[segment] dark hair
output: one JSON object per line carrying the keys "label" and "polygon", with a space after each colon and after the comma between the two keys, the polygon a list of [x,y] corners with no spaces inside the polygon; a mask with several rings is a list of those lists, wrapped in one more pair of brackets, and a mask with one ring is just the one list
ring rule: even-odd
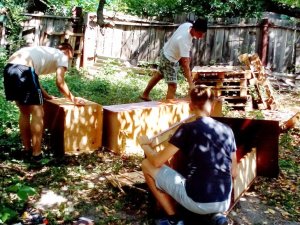
{"label": "dark hair", "polygon": [[207,19],[205,18],[198,18],[197,20],[193,22],[193,26],[192,27],[197,31],[199,31],[205,33],[207,30]]}
{"label": "dark hair", "polygon": [[72,52],[73,54],[73,47],[68,43],[62,43],[60,44],[56,47],[60,50],[68,50]]}
{"label": "dark hair", "polygon": [[191,101],[194,105],[200,107],[198,108],[202,108],[207,101],[213,102],[214,98],[214,94],[210,87],[209,87],[205,85],[197,85],[191,90],[190,95]]}

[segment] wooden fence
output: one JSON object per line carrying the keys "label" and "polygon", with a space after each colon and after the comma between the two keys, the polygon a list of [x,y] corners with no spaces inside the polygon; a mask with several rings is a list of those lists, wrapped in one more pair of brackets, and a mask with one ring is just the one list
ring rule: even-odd
{"label": "wooden fence", "polygon": [[53,16],[49,15],[29,14],[24,15],[28,18],[22,22],[23,31],[21,35],[24,40],[24,46],[36,46],[40,45],[47,46],[54,46],[62,42],[67,42],[71,44],[74,50],[74,56],[72,64],[78,67],[81,66],[81,62],[83,46],[83,24],[80,23],[80,18],[70,17]]}
{"label": "wooden fence", "polygon": [[[74,45],[77,55],[76,60],[79,67],[81,65],[86,66],[93,62],[96,55],[123,59],[128,61],[134,65],[139,61],[153,62],[157,60],[162,47],[180,23],[161,22],[159,21],[142,19],[135,17],[122,16],[106,17],[114,26],[101,29],[96,25],[96,20],[95,13],[88,13],[85,18],[84,33],[69,31],[73,23],[72,18],[66,17],[59,17],[40,15],[28,15],[28,20],[24,22],[22,35],[25,39],[27,44],[36,45],[47,45],[51,46],[65,38]],[[236,19],[219,19],[214,21],[210,21],[208,30],[204,39],[200,40],[194,40],[194,44],[191,52],[192,60],[192,67],[202,65],[218,64],[239,65],[238,56],[244,53],[258,53],[262,58],[265,53],[266,60],[265,65],[276,72],[288,72],[299,68],[300,64],[300,37],[300,29],[292,22],[275,19],[269,19],[267,24],[255,19]],[[267,30],[267,36],[264,36],[264,30]],[[262,41],[267,38],[267,42]]]}

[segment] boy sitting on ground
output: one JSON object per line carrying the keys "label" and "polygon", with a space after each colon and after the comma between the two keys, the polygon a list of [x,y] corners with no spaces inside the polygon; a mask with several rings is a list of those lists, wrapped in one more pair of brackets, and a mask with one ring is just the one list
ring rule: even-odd
{"label": "boy sitting on ground", "polygon": [[[182,217],[176,208],[178,203],[189,211],[193,213],[204,215],[211,214],[211,224],[218,225],[224,225],[229,223],[223,213],[230,207],[232,184],[232,177],[236,177],[236,145],[234,136],[230,127],[209,117],[213,109],[214,95],[210,88],[202,85],[197,85],[191,90],[190,95],[191,100],[190,107],[196,116],[196,120],[188,123],[182,124],[171,138],[167,147],[158,152],[154,151],[150,146],[151,141],[146,137],[141,137],[139,141],[145,153],[146,157],[142,163],[142,169],[147,183],[154,196],[164,210],[167,215],[167,219],[165,224],[175,224],[180,225],[184,224]],[[180,150],[187,159],[187,163],[183,165],[185,174],[181,174],[177,171],[166,165],[169,159],[170,159]],[[162,224],[160,220],[157,224]]]}

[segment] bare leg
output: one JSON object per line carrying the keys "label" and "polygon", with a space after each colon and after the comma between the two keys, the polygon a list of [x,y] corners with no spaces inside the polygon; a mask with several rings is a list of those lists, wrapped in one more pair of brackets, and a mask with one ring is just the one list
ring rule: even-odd
{"label": "bare leg", "polygon": [[32,138],[33,156],[37,156],[41,154],[41,145],[43,130],[44,123],[43,122],[44,113],[42,105],[33,105],[32,108],[31,130]]}
{"label": "bare leg", "polygon": [[160,72],[156,71],[153,75],[148,83],[148,84],[145,89],[141,96],[142,97],[146,99],[150,99],[149,96],[151,91],[154,87],[163,77]]}
{"label": "bare leg", "polygon": [[167,214],[167,215],[172,216],[170,215],[175,215],[176,211],[176,206],[175,201],[171,196],[164,192],[158,189],[156,186],[154,178],[153,179],[159,170],[159,168],[155,168],[146,158],[142,163],[142,168],[145,178],[146,182],[157,201],[158,201]]}
{"label": "bare leg", "polygon": [[20,111],[19,120],[19,124],[20,134],[23,146],[24,146],[25,150],[27,150],[31,149],[31,137],[30,118],[31,115],[30,110],[30,106],[20,105],[18,103],[18,105]]}
{"label": "bare leg", "polygon": [[174,99],[175,97],[176,90],[177,88],[177,84],[175,83],[168,83],[168,88],[167,92],[166,99]]}
{"label": "bare leg", "polygon": [[[43,114],[44,116],[43,106],[39,105],[18,105],[20,111],[19,124],[22,142],[26,150],[30,149],[32,144],[33,151],[33,155],[36,156],[40,154],[41,152],[41,143],[43,131]],[[31,119],[30,121],[30,117],[31,115]]]}

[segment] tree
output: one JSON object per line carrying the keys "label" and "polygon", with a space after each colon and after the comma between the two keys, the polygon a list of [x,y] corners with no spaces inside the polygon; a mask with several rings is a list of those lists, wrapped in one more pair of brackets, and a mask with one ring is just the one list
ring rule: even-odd
{"label": "tree", "polygon": [[278,13],[283,13],[290,16],[299,17],[300,4],[299,0],[250,0],[213,0],[209,1],[205,0],[121,0],[112,0],[108,2],[108,6],[113,9],[116,8],[120,11],[131,14],[141,16],[171,16],[176,14],[193,12],[196,16],[203,16],[212,18],[221,17],[260,17],[264,11],[270,11]]}
{"label": "tree", "polygon": [[97,10],[97,23],[100,27],[104,27],[105,26],[104,17],[103,11],[104,9],[104,5],[106,4],[106,0],[99,0],[99,2]]}

